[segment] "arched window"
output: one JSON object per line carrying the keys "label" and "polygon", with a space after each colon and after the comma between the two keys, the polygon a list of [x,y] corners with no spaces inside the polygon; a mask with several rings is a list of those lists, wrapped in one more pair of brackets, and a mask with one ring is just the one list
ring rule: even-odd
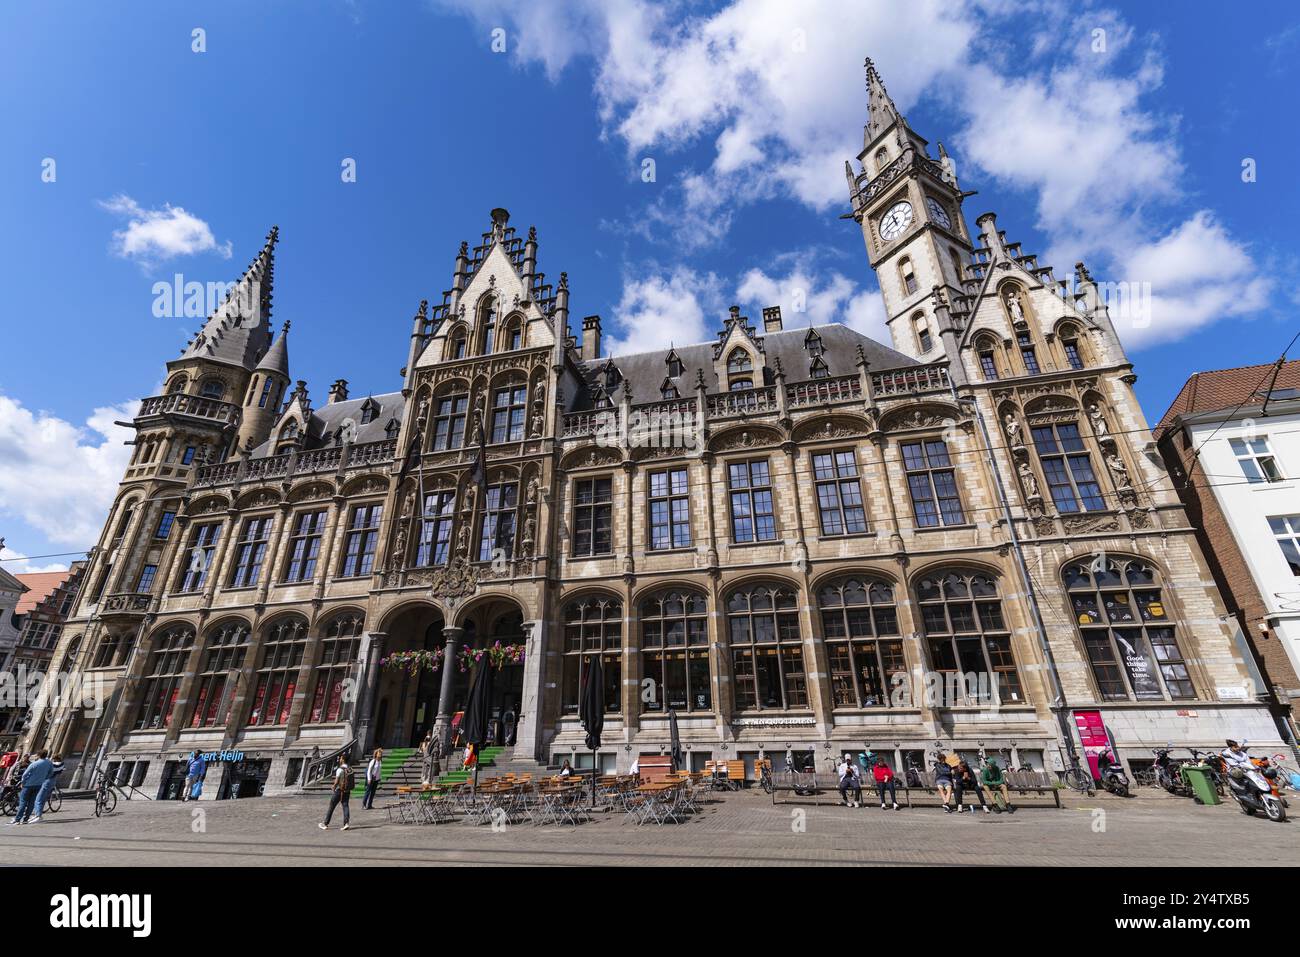
{"label": "arched window", "polygon": [[200,393],[202,397],[218,400],[222,399],[225,394],[225,388],[223,383],[219,379],[209,378],[202,383]]}
{"label": "arched window", "polygon": [[959,286],[965,281],[965,268],[960,254],[956,248],[950,248],[949,251],[955,277]]}
{"label": "arched window", "polygon": [[180,624],[166,629],[152,638],[142,680],[140,704],[134,725],[135,730],[148,730],[166,728],[170,723],[195,637],[195,631],[188,625]]}
{"label": "arched window", "polygon": [[727,361],[727,369],[729,374],[750,373],[753,368],[751,356],[746,350],[739,348],[735,348],[730,354]]}
{"label": "arched window", "polygon": [[497,315],[496,296],[488,296],[479,307],[478,331],[479,355],[490,355],[494,352],[496,329],[498,316]]}
{"label": "arched window", "polygon": [[562,709],[565,714],[574,714],[578,711],[592,658],[599,654],[602,667],[603,699],[607,713],[621,713],[620,690],[622,682],[621,662],[623,611],[621,603],[614,597],[592,596],[571,602],[565,606],[564,616],[565,626],[562,690]]}
{"label": "arched window", "polygon": [[467,335],[464,327],[459,325],[451,331],[446,343],[444,359],[448,361],[465,358],[467,351]]}
{"label": "arched window", "polygon": [[266,725],[283,725],[288,723],[298,676],[306,644],[306,620],[295,616],[279,619],[272,625],[266,636],[251,709],[247,722],[249,726]]}
{"label": "arched window", "polygon": [[912,321],[918,352],[922,354],[929,352],[934,345],[927,318],[922,312],[917,312],[912,317]]}
{"label": "arched window", "polygon": [[505,349],[512,351],[522,349],[524,342],[522,320],[517,316],[510,319],[506,328],[504,341]]}
{"label": "arched window", "polygon": [[983,336],[976,339],[975,346],[983,378],[987,381],[996,380],[1000,377],[997,360],[997,354],[998,346],[996,340],[989,336]]}
{"label": "arched window", "polygon": [[346,612],[333,618],[326,628],[320,663],[316,669],[311,708],[307,717],[307,723],[327,723],[341,720],[344,705],[343,694],[347,679],[357,659],[364,617],[358,612]]}
{"label": "arched window", "polygon": [[249,632],[247,624],[239,620],[232,620],[217,626],[208,636],[201,670],[195,686],[195,703],[189,727],[218,727],[228,724],[235,689],[231,687],[231,694],[226,694],[228,679],[242,668],[248,644]]}
{"label": "arched window", "polygon": [[1054,503],[1061,513],[1105,510],[1106,504],[1091,462],[1090,454],[1076,422],[1059,423],[1031,426],[1032,439]]}
{"label": "arched window", "polygon": [[893,690],[903,688],[903,695],[895,699],[902,705],[911,705],[911,695],[907,691],[907,670],[899,628],[893,586],[881,581],[851,577],[830,582],[819,590],[817,600],[822,626],[822,635],[827,647],[831,678],[832,699],[834,708],[860,708],[888,706]]}
{"label": "arched window", "polygon": [[759,585],[731,593],[727,601],[727,616],[732,659],[737,711],[803,709],[808,707],[806,682],[799,622],[797,592],[785,586]]}
{"label": "arched window", "polygon": [[1105,700],[1151,700],[1195,698],[1195,689],[1175,636],[1175,627],[1164,602],[1158,574],[1150,562],[1128,557],[1099,558],[1076,561],[1064,567],[1063,577],[1073,616],[1082,639],[1100,695]]}
{"label": "arched window", "polygon": [[888,162],[888,152],[886,148],[882,147],[875,153],[875,160],[878,174],[883,171]]}
{"label": "arched window", "polygon": [[944,703],[986,704],[995,699],[1004,704],[1024,702],[996,579],[984,573],[964,570],[942,570],[921,579],[917,586],[917,597],[932,670],[944,675]]}
{"label": "arched window", "polygon": [[1077,326],[1067,323],[1060,327],[1058,335],[1066,365],[1070,369],[1078,371],[1085,368],[1086,364],[1084,349],[1081,343],[1081,333]]}
{"label": "arched window", "polygon": [[902,289],[905,296],[910,295],[915,293],[919,287],[910,257],[903,257],[900,261],[898,267]]}
{"label": "arched window", "polygon": [[134,643],[135,632],[130,629],[109,631],[102,637],[96,650],[91,667],[96,668],[118,667],[124,665]]}
{"label": "arched window", "polygon": [[167,390],[168,394],[175,394],[184,392],[188,384],[188,378],[184,375],[178,375],[171,382]]}
{"label": "arched window", "polygon": [[711,711],[712,703],[707,624],[708,602],[702,593],[672,590],[647,599],[640,604],[642,664],[643,678],[653,682],[654,694],[642,696],[642,711],[661,712],[667,709],[682,711]]}

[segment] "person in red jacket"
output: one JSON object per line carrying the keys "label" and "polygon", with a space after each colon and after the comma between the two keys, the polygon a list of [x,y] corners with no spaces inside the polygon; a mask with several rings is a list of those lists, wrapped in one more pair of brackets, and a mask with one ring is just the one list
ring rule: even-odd
{"label": "person in red jacket", "polygon": [[877,757],[873,773],[882,809],[886,808],[885,794],[888,790],[893,809],[900,809],[896,797],[896,782],[894,772],[886,763],[883,757]]}

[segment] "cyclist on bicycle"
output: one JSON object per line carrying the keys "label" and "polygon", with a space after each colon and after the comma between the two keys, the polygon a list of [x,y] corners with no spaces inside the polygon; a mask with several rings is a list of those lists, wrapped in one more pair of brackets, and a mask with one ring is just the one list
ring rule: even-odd
{"label": "cyclist on bicycle", "polygon": [[983,786],[989,793],[1000,792],[1003,798],[1009,813],[1014,813],[1015,809],[1011,803],[1004,773],[993,757],[987,757],[980,772],[980,779]]}

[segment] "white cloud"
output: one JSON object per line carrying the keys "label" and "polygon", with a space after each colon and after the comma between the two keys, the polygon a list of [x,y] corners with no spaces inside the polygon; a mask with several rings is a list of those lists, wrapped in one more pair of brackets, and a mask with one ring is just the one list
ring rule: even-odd
{"label": "white cloud", "polygon": [[127,220],[127,226],[113,232],[112,250],[117,255],[147,264],[180,256],[213,251],[228,260],[233,253],[230,240],[218,245],[208,223],[179,206],[164,205],[162,209],[144,209],[131,197],[120,194],[99,204],[102,208]]}
{"label": "white cloud", "polygon": [[0,561],[3,561],[3,569],[11,574],[19,575],[26,574],[59,571],[66,571],[69,566],[67,562],[34,563],[24,554],[7,547],[0,548]]}
{"label": "white cloud", "polygon": [[781,305],[785,328],[841,322],[858,332],[885,345],[893,344],[885,320],[883,301],[876,287],[864,288],[835,270],[817,270],[812,263],[812,255],[806,252],[777,257],[777,264],[790,266],[785,273],[776,277],[761,269],[751,269],[739,281],[737,293],[738,300],[749,307],[751,316],[764,306]]}
{"label": "white cloud", "polygon": [[[1207,267],[1178,291],[1156,291],[1156,319],[1148,329],[1126,329],[1126,343],[1136,348],[1188,334],[1216,319],[1263,307],[1268,286],[1245,247],[1207,213],[1189,215],[1180,186],[1183,163],[1177,135],[1179,116],[1152,108],[1151,101],[1164,80],[1159,36],[1139,33],[1114,10],[1096,5],[1081,13],[1061,0],[985,0],[964,6],[917,0],[901,16],[893,4],[840,0],[736,0],[706,13],[686,2],[652,5],[644,0],[529,0],[443,0],[442,5],[476,19],[486,29],[505,24],[517,62],[540,63],[552,79],[578,57],[594,61],[593,93],[606,136],[622,142],[631,158],[656,157],[661,188],[628,225],[653,239],[665,234],[682,254],[723,243],[739,206],[771,199],[792,199],[820,212],[847,202],[842,163],[859,152],[866,110],[861,61],[872,54],[904,115],[924,93],[937,95],[960,118],[951,131],[920,129],[949,142],[966,189],[988,179],[1028,194],[1047,245],[1040,258],[1066,276],[1075,260],[1086,259],[1099,280],[1145,270],[1164,277],[1173,236],[1206,238],[1223,258],[1192,257]],[[880,328],[879,310],[859,292],[850,313],[863,328]],[[703,143],[713,146],[705,167],[669,162],[670,155]],[[1003,219],[1013,239],[1029,231]]]}
{"label": "white cloud", "polygon": [[696,343],[713,338],[722,311],[719,280],[712,274],[699,275],[686,268],[679,268],[665,274],[625,278],[621,300],[616,308],[616,327],[601,350],[606,354],[629,354],[667,349],[670,345]]}
{"label": "white cloud", "polygon": [[82,427],[44,412],[32,412],[16,400],[0,394],[0,516],[15,517],[45,535],[49,542],[75,550],[88,549],[96,542],[113,495],[130,458],[131,448],[121,443],[134,434],[112,422],[132,418],[139,403],[97,408]]}

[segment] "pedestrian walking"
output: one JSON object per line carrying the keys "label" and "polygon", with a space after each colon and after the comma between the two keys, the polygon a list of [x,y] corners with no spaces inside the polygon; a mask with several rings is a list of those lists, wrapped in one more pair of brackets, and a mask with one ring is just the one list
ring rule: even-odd
{"label": "pedestrian walking", "polygon": [[42,787],[53,771],[53,764],[48,757],[48,751],[42,749],[37,760],[31,762],[23,772],[19,782],[19,802],[16,816],[10,825],[22,825],[30,822],[33,807],[36,811],[36,817],[30,823],[35,823],[41,820],[38,798]]}
{"label": "pedestrian walking", "polygon": [[362,806],[364,811],[373,809],[374,796],[382,780],[382,762],[383,752],[381,748],[376,748],[366,768],[365,787]]}
{"label": "pedestrian walking", "polygon": [[900,809],[896,797],[896,782],[894,772],[886,763],[883,757],[877,757],[873,771],[873,776],[876,783],[881,808],[886,809],[885,795],[888,790],[893,809]]}
{"label": "pedestrian walking", "polygon": [[36,821],[40,820],[42,814],[47,808],[50,796],[57,784],[58,777],[64,771],[64,764],[60,756],[56,755],[52,760],[52,765],[50,775],[41,786],[37,799],[36,810]]}
{"label": "pedestrian walking", "polygon": [[349,797],[355,786],[355,775],[345,756],[341,755],[334,775],[329,806],[325,818],[318,826],[323,830],[327,830],[336,806],[342,805],[343,823],[341,830],[348,831],[350,823]]}
{"label": "pedestrian walking", "polygon": [[431,730],[425,737],[421,743],[419,750],[421,758],[421,774],[422,786],[431,784],[433,777],[433,735]]}
{"label": "pedestrian walking", "polygon": [[198,749],[191,752],[190,760],[187,766],[184,788],[181,801],[197,800],[201,795],[202,783],[206,775],[207,763]]}

